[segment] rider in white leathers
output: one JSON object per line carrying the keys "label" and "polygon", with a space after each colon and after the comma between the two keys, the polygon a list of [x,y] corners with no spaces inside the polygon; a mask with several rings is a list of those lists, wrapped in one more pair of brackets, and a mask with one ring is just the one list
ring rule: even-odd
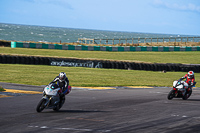
{"label": "rider in white leathers", "polygon": [[50,83],[56,83],[57,81],[57,85],[61,88],[62,91],[60,95],[61,101],[65,98],[65,94],[66,96],[69,92],[70,94],[71,88],[72,87],[68,87],[69,85],[69,81],[65,73],[64,72],[60,72],[59,76],[58,76]]}

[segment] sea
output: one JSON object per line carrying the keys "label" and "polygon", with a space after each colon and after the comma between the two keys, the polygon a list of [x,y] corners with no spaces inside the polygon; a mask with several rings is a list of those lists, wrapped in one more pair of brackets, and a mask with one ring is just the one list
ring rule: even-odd
{"label": "sea", "polygon": [[[126,38],[134,38],[135,43],[140,42],[142,42],[142,37],[143,38],[168,38],[179,37],[179,41],[181,36],[182,37],[191,37],[191,35],[162,34],[148,33],[133,32],[117,31],[96,30],[86,29],[69,28],[61,27],[50,27],[44,26],[24,25],[16,24],[0,23],[0,40],[15,41],[27,41],[42,42],[49,43],[47,42],[69,43],[78,42],[78,38],[82,38],[101,39],[115,39],[115,43],[119,42],[117,39],[122,39],[121,42],[126,40],[122,40]],[[127,40],[130,42],[131,44],[131,40]],[[102,42],[100,43],[104,43],[106,42]]]}

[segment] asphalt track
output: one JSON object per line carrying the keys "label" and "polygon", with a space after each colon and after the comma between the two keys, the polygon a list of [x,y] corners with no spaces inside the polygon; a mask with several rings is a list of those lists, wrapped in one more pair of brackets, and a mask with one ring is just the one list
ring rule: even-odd
{"label": "asphalt track", "polygon": [[[116,87],[105,89],[96,89],[80,88],[74,87],[69,95],[66,96],[66,102],[59,112],[54,112],[53,110],[47,109],[40,113],[36,113],[36,107],[41,98],[41,94],[16,94],[16,96],[0,98],[0,133],[37,133],[35,132],[43,133],[53,133],[57,132],[62,133],[106,133],[104,132],[113,133],[123,133],[127,132],[140,133],[173,133],[200,132],[200,88],[194,88],[190,99],[186,100],[178,99],[168,100],[167,95],[171,88],[162,87],[148,88]],[[34,86],[11,84],[0,82],[0,85],[7,89],[18,89],[28,91],[37,91],[41,92],[43,87],[39,86]]]}

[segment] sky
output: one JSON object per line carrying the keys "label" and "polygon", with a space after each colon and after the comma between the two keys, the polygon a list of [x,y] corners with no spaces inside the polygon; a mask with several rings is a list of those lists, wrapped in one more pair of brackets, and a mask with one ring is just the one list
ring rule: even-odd
{"label": "sky", "polygon": [[22,24],[29,25],[49,26],[58,27],[88,29],[102,30],[135,32],[150,33],[174,34],[187,35],[200,35],[200,0],[0,0],[0,23]]}

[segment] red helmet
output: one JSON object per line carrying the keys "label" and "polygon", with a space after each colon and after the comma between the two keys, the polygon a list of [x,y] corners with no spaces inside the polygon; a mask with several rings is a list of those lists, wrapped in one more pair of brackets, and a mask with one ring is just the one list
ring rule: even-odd
{"label": "red helmet", "polygon": [[193,71],[189,71],[188,74],[188,78],[193,78],[194,76],[194,72]]}

